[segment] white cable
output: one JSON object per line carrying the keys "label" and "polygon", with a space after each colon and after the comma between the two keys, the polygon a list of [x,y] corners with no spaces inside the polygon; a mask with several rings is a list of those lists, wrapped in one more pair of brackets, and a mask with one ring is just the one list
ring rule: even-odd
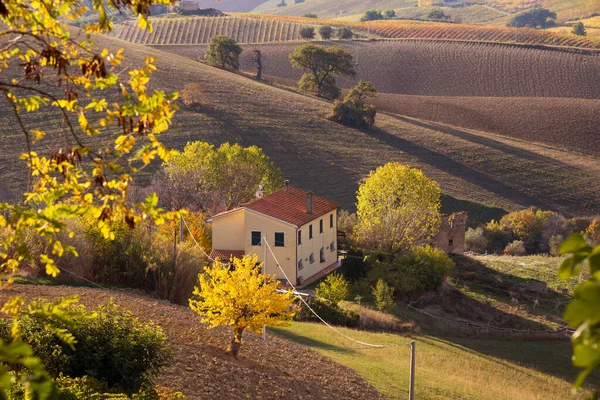
{"label": "white cable", "polygon": [[[367,346],[377,348],[392,348],[396,347],[409,346],[411,342],[401,344],[393,345],[380,345],[372,344],[360,341],[349,336],[343,333],[332,326],[316,313],[304,299],[302,296],[298,296],[304,304],[318,319],[328,327],[340,335],[356,343]],[[292,283],[287,275],[280,265],[276,257],[266,239],[264,239],[265,243],[271,254],[274,257],[276,264],[286,279],[288,283],[292,288],[294,292],[297,292],[296,287]]]}

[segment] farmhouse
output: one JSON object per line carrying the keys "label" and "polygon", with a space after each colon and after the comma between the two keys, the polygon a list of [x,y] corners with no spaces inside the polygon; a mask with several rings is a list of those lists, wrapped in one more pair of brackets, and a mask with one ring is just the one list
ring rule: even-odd
{"label": "farmhouse", "polygon": [[265,261],[265,274],[275,274],[280,281],[285,279],[274,258],[265,245],[265,239],[275,255],[286,275],[294,285],[305,285],[317,279],[327,272],[337,268],[340,264],[337,251],[337,212],[339,204],[292,186],[286,181],[285,188],[264,197],[258,191],[256,200],[229,211],[212,216],[212,257],[218,257],[222,260],[227,260],[231,257],[240,257],[246,254],[257,254],[260,263]]}

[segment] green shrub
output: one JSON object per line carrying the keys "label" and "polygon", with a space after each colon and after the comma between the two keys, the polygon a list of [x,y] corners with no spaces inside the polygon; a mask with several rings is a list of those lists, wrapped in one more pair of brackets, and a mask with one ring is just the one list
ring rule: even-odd
{"label": "green shrub", "polygon": [[327,40],[331,38],[333,34],[333,29],[332,27],[327,25],[324,25],[319,28],[319,33],[322,39],[326,39]]}
{"label": "green shrub", "polygon": [[[166,337],[161,328],[151,323],[141,323],[128,311],[120,309],[113,302],[100,307],[95,313],[88,313],[83,305],[75,307],[82,314],[70,320],[68,325],[58,326],[72,334],[77,341],[74,350],[45,328],[45,322],[37,318],[24,315],[17,317],[21,331],[21,338],[31,345],[36,355],[41,359],[49,373],[54,377],[58,377],[62,374],[72,378],[81,378],[85,376],[98,380],[109,387],[129,394],[136,393],[141,389],[150,388],[150,380],[166,366],[170,353],[166,341]],[[0,336],[6,341],[10,341],[10,322],[3,319],[0,323]]]}
{"label": "green shrub", "polygon": [[315,31],[314,27],[308,26],[304,26],[306,27],[301,28],[300,32],[300,36],[304,39],[313,39],[315,36]]}
{"label": "green shrub", "polygon": [[[355,312],[341,309],[339,306],[314,298],[310,304],[312,309],[327,322],[333,325],[353,328],[358,327],[360,319],[359,314]],[[320,322],[320,320],[309,310],[303,307],[301,311],[294,316],[294,320],[303,321]]]}
{"label": "green shrub", "polygon": [[341,268],[340,266],[339,271],[344,277],[344,278],[350,282],[355,282],[367,276],[369,265],[365,262],[365,258],[363,253],[361,249],[353,248],[349,249],[346,257],[342,259]]}
{"label": "green shrub", "polygon": [[524,242],[520,240],[516,240],[505,247],[504,253],[505,255],[514,256],[525,256],[527,253]]}
{"label": "green shrub", "polygon": [[488,242],[485,236],[484,229],[480,227],[476,228],[477,229],[470,228],[466,231],[465,238],[465,250],[480,254],[485,253],[488,246]]}
{"label": "green shrub", "polygon": [[333,105],[332,113],[330,117],[333,120],[347,126],[357,128],[365,128],[375,124],[376,108],[371,104],[369,104],[365,101],[376,96],[377,92],[370,82],[360,81],[355,87],[351,89],[343,101],[335,101]]}
{"label": "green shrub", "polygon": [[340,39],[351,39],[354,37],[354,33],[352,31],[349,27],[342,27],[337,29],[337,37]]}
{"label": "green shrub", "polygon": [[375,261],[373,267],[369,273],[368,278],[372,284],[376,284],[379,279],[383,279],[395,288],[396,296],[411,295],[419,292],[436,290],[441,285],[445,278],[452,275],[455,269],[455,264],[444,251],[428,246],[415,247],[409,254],[400,256],[390,262]]}
{"label": "green shrub", "polygon": [[379,20],[384,19],[384,17],[381,10],[369,10],[361,17],[360,21],[364,22],[367,21]]}
{"label": "green shrub", "polygon": [[389,10],[385,10],[384,13],[383,13],[386,18],[395,18],[396,16],[395,10],[391,9],[387,9]]}
{"label": "green shrub", "polygon": [[549,251],[552,256],[559,256],[559,250],[564,238],[562,235],[554,235],[550,238],[549,243]]}
{"label": "green shrub", "polygon": [[487,224],[484,230],[484,235],[487,240],[488,244],[488,248],[493,252],[497,254],[502,254],[507,245],[514,239],[513,235],[509,228],[502,225],[494,220],[493,220]]}
{"label": "green shrub", "polygon": [[316,296],[326,300],[331,303],[335,305],[342,301],[347,297],[348,293],[348,283],[341,274],[335,272],[330,274],[326,277],[324,281],[319,284],[316,289]]}
{"label": "green shrub", "polygon": [[373,295],[375,299],[375,303],[376,307],[379,311],[387,311],[394,306],[394,297],[393,299],[394,288],[389,286],[383,279],[378,279],[377,283],[373,289]]}
{"label": "green shrub", "polygon": [[98,228],[94,225],[88,225],[87,236],[91,244],[92,271],[95,281],[110,284],[118,284],[133,287],[143,287],[142,283],[146,281],[147,273],[147,257],[150,250],[147,240],[143,237],[146,233],[142,227],[132,229],[123,223],[112,227],[115,235],[114,240],[106,239]]}

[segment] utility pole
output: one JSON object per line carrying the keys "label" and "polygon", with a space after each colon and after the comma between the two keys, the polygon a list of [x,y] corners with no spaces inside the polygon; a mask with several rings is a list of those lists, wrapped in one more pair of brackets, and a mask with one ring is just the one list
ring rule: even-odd
{"label": "utility pole", "polygon": [[[261,245],[262,244],[264,248],[264,253],[262,270],[262,274],[266,276],[267,256],[267,235],[264,235],[262,241]],[[266,341],[266,326],[263,326],[262,333],[262,337],[263,341]]]}
{"label": "utility pole", "polygon": [[176,266],[177,248],[177,229],[175,226],[174,231],[173,250],[173,257],[174,269]]}
{"label": "utility pole", "polygon": [[410,364],[410,379],[409,396],[409,400],[414,400],[414,383],[415,379],[416,347],[416,343],[417,342],[414,341],[410,342],[411,353]]}
{"label": "utility pole", "polygon": [[183,239],[184,235],[183,236],[184,228],[183,230],[184,222],[183,216],[184,215],[180,214],[179,229],[179,234],[180,238],[179,239],[180,243],[183,243]]}

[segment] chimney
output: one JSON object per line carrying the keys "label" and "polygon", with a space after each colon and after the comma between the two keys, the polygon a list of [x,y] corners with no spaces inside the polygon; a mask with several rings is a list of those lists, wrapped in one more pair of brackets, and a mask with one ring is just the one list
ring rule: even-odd
{"label": "chimney", "polygon": [[256,193],[256,198],[259,199],[263,198],[264,194],[263,191],[263,186],[261,185],[259,185],[259,187]]}
{"label": "chimney", "polygon": [[306,197],[306,212],[309,214],[313,214],[313,195],[312,191],[308,191]]}
{"label": "chimney", "polygon": [[285,191],[288,192],[289,192],[289,180],[285,180]]}

